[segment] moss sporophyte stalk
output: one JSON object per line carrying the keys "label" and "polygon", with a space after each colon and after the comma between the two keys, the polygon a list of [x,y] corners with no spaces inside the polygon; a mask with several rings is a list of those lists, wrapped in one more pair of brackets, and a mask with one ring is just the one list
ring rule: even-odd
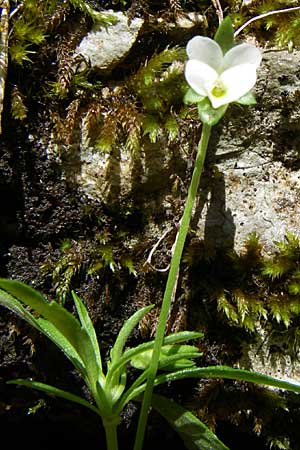
{"label": "moss sporophyte stalk", "polygon": [[[92,321],[82,300],[72,292],[78,319],[55,300],[50,302],[35,290],[18,281],[0,279],[0,304],[8,308],[44,334],[58,346],[80,374],[94,401],[89,401],[72,393],[37,381],[19,379],[8,382],[34,388],[58,396],[86,407],[100,416],[105,430],[107,450],[118,450],[117,428],[122,411],[129,401],[138,400],[143,397],[134,450],[142,450],[148,414],[151,405],[165,418],[184,440],[187,449],[198,449],[229,450],[210,429],[189,411],[167,398],[153,394],[153,387],[159,384],[186,378],[224,378],[259,383],[300,393],[300,385],[250,371],[221,366],[197,367],[194,360],[202,355],[197,346],[182,343],[201,338],[202,332],[184,331],[164,336],[171,300],[175,295],[181,259],[198,189],[212,126],[219,122],[231,102],[235,101],[245,104],[252,104],[255,98],[247,92],[254,86],[256,79],[256,70],[261,60],[261,55],[258,49],[247,44],[235,45],[231,21],[227,17],[221,24],[213,40],[199,36],[193,38],[187,45],[188,60],[185,72],[187,81],[191,87],[185,97],[185,103],[196,103],[203,126],[193,173],[183,214],[175,243],[157,329],[155,339],[130,348],[125,347],[127,340],[134,328],[154,306],[150,305],[140,309],[125,321],[112,347],[107,362],[103,364],[100,348]],[[129,364],[140,372],[128,387],[127,374]]]}

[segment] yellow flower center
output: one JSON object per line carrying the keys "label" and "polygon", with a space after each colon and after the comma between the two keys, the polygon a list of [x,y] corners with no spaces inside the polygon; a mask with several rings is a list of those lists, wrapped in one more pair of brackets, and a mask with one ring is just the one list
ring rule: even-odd
{"label": "yellow flower center", "polygon": [[227,92],[227,88],[226,87],[221,80],[217,80],[214,85],[211,91],[212,96],[216,97],[217,98],[223,97]]}

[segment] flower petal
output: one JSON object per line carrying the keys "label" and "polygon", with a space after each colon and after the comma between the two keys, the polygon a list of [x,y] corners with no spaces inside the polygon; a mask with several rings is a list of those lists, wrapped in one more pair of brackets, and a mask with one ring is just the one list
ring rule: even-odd
{"label": "flower petal", "polygon": [[222,73],[219,78],[225,87],[226,87],[227,91],[224,95],[220,97],[216,97],[212,95],[211,91],[208,96],[214,108],[218,108],[223,105],[233,102],[237,100],[250,91],[255,84],[256,80],[256,66],[253,64],[244,64],[242,65],[238,65],[229,69]]}
{"label": "flower petal", "polygon": [[217,71],[221,68],[223,60],[223,54],[221,49],[219,45],[213,40],[209,38],[200,36],[196,36],[188,42],[186,50],[188,55],[189,59],[196,60],[200,61],[212,67]]}
{"label": "flower petal", "polygon": [[188,60],[185,67],[185,77],[188,83],[193,90],[197,93],[201,95],[207,96],[210,89],[218,77],[217,72],[213,68],[206,64],[197,60]]}
{"label": "flower petal", "polygon": [[234,47],[227,52],[224,57],[223,64],[223,70],[225,70],[238,65],[249,64],[253,64],[257,68],[260,64],[262,59],[262,55],[260,49],[251,44],[243,43]]}

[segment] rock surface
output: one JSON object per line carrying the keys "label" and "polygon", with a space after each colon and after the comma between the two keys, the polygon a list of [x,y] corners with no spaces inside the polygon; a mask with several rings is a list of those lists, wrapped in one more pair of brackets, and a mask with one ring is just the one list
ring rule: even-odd
{"label": "rock surface", "polygon": [[[219,226],[220,236],[226,235],[226,230],[235,228],[234,242],[239,248],[249,233],[255,230],[266,245],[271,245],[273,240],[282,240],[287,230],[299,234],[300,212],[300,72],[300,52],[289,53],[285,51],[265,53],[259,75],[256,90],[257,105],[248,109],[235,106],[220,124],[215,132],[213,146],[215,154],[210,157],[211,161],[216,164],[220,172],[224,174],[224,192],[223,205],[218,204],[207,220],[207,228]],[[219,211],[225,211],[222,218]]]}
{"label": "rock surface", "polygon": [[[207,170],[203,178],[201,196],[201,217],[198,221],[198,235],[212,241],[212,245],[235,245],[235,249],[240,249],[250,232],[256,231],[268,249],[273,250],[273,241],[282,240],[287,230],[298,234],[300,218],[300,52],[265,52],[256,87],[257,106],[249,107],[231,105],[230,110],[213,130],[206,164]],[[88,145],[88,142],[81,142],[81,170],[77,181],[84,194],[96,199],[103,199],[108,191],[107,176],[109,167],[118,166],[118,179],[121,184],[120,195],[126,197],[131,190],[132,180],[130,155],[123,145],[119,148],[115,155],[103,155]],[[143,186],[150,191],[156,191],[169,175],[170,155],[190,167],[192,148],[189,141],[183,149],[179,144],[175,150],[170,146],[163,135],[155,145],[145,140],[141,160],[141,177]],[[150,170],[147,164],[147,156],[150,152],[157,164],[152,164]],[[169,192],[165,192],[162,201],[167,208]],[[153,176],[157,184],[153,185]],[[188,181],[182,180],[186,186]]]}
{"label": "rock surface", "polygon": [[109,72],[126,57],[131,48],[134,43],[143,24],[143,20],[139,18],[135,18],[130,21],[124,13],[109,11],[109,14],[116,18],[116,23],[107,27],[96,23],[91,30],[83,39],[75,51],[75,54],[82,54],[89,62],[90,60],[91,67],[96,68],[102,71]]}

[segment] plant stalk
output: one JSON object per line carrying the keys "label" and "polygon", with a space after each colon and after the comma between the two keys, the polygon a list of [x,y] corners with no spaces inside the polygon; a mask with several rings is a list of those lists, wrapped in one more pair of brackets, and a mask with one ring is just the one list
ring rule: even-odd
{"label": "plant stalk", "polygon": [[175,293],[177,279],[179,272],[181,258],[193,211],[205,158],[211,130],[211,126],[203,123],[201,138],[198,146],[198,150],[193,173],[190,185],[183,215],[180,223],[180,227],[176,239],[174,249],[161,309],[155,337],[153,352],[149,368],[147,383],[143,399],[137,430],[134,450],[142,450],[143,443],[151,401],[154,384],[158,367],[160,353],[162,345],[172,297]]}
{"label": "plant stalk", "polygon": [[106,439],[106,446],[107,450],[118,450],[117,430],[117,426],[118,422],[115,421],[109,422],[103,420],[103,424],[105,429]]}

